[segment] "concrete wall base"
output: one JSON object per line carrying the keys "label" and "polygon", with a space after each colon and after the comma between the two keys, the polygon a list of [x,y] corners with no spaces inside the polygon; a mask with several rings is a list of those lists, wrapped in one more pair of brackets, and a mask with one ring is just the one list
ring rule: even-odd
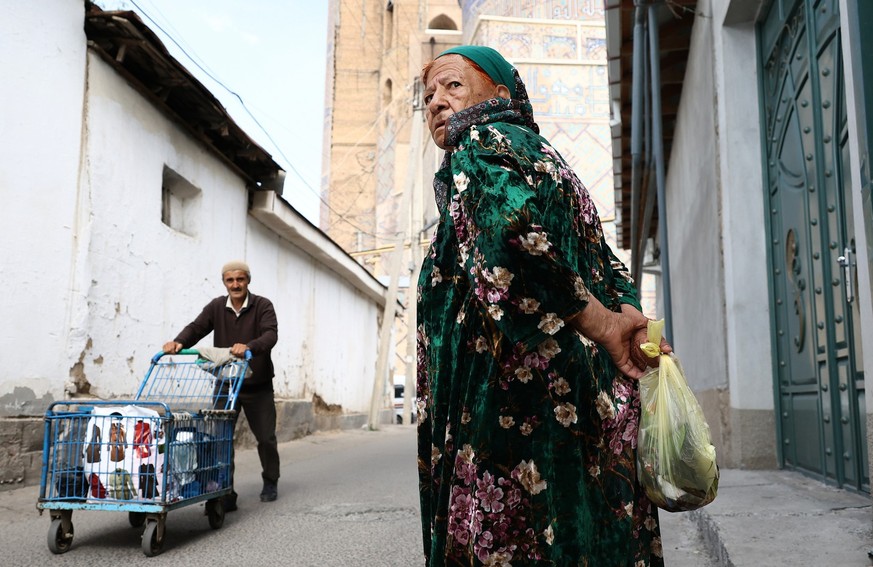
{"label": "concrete wall base", "polygon": [[[16,418],[0,418],[0,492],[26,486],[39,484],[41,475],[44,423],[43,417],[20,417]],[[366,427],[369,415],[362,413],[344,413],[340,411],[325,412],[318,409],[310,400],[277,400],[277,438],[280,443],[300,438],[318,431],[342,430]],[[257,445],[246,420],[241,418],[235,432],[235,447],[239,449],[252,448]],[[384,409],[380,414],[380,425],[394,424],[394,413],[392,409]]]}
{"label": "concrete wall base", "polygon": [[752,469],[778,469],[777,463],[775,418],[773,410],[755,410],[734,408],[730,406],[730,397],[728,388],[719,388],[694,392],[703,410],[710,428],[713,444],[716,448],[717,457],[719,466],[723,468]]}
{"label": "concrete wall base", "polygon": [[725,387],[705,390],[695,391],[694,393],[703,411],[710,429],[712,442],[716,449],[717,460],[720,466],[731,466],[726,464],[730,453],[730,423],[729,390]]}
{"label": "concrete wall base", "polygon": [[773,410],[755,410],[731,408],[730,416],[731,430],[731,441],[730,462],[723,466],[750,470],[773,469],[778,469],[777,458],[775,414]]}
{"label": "concrete wall base", "polygon": [[0,418],[0,491],[8,490],[29,484],[38,484],[42,465],[42,454],[44,430],[44,421],[42,417]]}

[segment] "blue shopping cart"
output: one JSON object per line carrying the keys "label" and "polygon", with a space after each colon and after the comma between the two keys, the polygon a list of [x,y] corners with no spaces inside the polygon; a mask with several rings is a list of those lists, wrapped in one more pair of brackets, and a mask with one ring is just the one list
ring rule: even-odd
{"label": "blue shopping cart", "polygon": [[175,355],[155,354],[134,399],[117,401],[68,400],[51,403],[45,414],[43,457],[38,509],[50,511],[51,519],[47,542],[52,553],[64,553],[71,548],[74,532],[71,513],[75,510],[127,511],[131,526],[143,527],[142,550],[149,557],[162,551],[167,513],[174,509],[204,501],[209,524],[215,530],[224,523],[223,497],[232,491],[233,438],[236,400],[252,354],[248,351],[244,359],[206,360],[198,350],[185,349]]}

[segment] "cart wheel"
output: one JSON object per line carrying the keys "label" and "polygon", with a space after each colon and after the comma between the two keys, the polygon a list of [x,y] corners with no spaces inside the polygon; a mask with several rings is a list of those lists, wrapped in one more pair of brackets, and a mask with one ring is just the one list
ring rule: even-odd
{"label": "cart wheel", "polygon": [[206,503],[206,510],[209,524],[212,529],[218,529],[222,527],[225,516],[225,511],[222,498],[218,498],[216,499],[208,500]]}
{"label": "cart wheel", "polygon": [[52,520],[49,528],[47,540],[48,547],[51,552],[55,554],[61,554],[66,552],[70,549],[74,534],[74,531],[72,523],[69,524],[69,532],[65,533],[63,526],[63,522],[61,518],[57,518]]}
{"label": "cart wheel", "polygon": [[150,520],[147,523],[142,536],[142,550],[145,555],[151,557],[155,556],[161,553],[163,544],[163,538],[161,533],[159,536],[158,521]]}
{"label": "cart wheel", "polygon": [[141,527],[144,525],[146,518],[146,512],[129,512],[129,522],[132,527],[137,528]]}

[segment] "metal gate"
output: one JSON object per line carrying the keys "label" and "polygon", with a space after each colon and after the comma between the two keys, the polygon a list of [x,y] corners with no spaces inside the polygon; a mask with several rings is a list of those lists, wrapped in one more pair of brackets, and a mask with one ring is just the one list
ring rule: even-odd
{"label": "metal gate", "polygon": [[764,126],[765,178],[767,198],[772,318],[776,369],[775,373],[781,465],[808,472],[838,486],[870,491],[867,465],[864,390],[858,311],[856,302],[855,239],[852,223],[848,139],[838,0],[774,0],[768,15],[758,28]]}

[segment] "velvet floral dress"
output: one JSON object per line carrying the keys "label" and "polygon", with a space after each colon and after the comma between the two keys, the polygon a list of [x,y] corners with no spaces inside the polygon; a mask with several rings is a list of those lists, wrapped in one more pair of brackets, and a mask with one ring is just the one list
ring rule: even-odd
{"label": "velvet floral dress", "polygon": [[584,309],[592,293],[608,308],[619,311],[621,302],[639,307],[635,289],[624,266],[606,244],[594,205],[586,189],[551,145],[536,133],[527,102],[492,99],[453,115],[446,139],[453,148],[434,180],[441,217],[418,283],[418,454],[424,547],[428,565],[643,567],[663,565],[657,515],[636,481],[635,454],[640,407],[637,383],[620,375],[606,351],[563,321]]}

